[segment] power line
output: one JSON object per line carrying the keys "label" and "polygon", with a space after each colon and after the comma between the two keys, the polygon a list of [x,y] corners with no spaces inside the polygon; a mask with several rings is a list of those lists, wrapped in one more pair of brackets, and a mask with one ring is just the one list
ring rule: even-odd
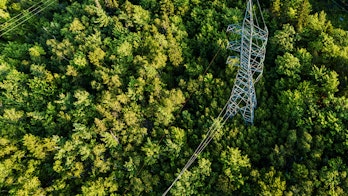
{"label": "power line", "polygon": [[[41,5],[40,5],[33,10],[29,11],[29,13],[25,14],[23,14],[23,16],[11,23],[10,26],[6,26],[5,29],[5,31],[0,35],[1,37],[11,31],[17,27],[30,19],[36,15],[41,12],[53,3],[55,1],[47,1],[45,4]],[[19,21],[21,21],[17,24],[14,24],[18,22]],[[25,18],[25,17],[29,15],[29,17]],[[3,28],[2,30],[4,30]],[[46,6],[43,6],[44,5]],[[30,15],[31,14],[33,15]],[[23,19],[25,20],[22,20]]]}
{"label": "power line", "polygon": [[15,16],[11,18],[9,18],[11,19],[5,22],[6,23],[1,24],[0,28],[2,29],[4,25],[5,26],[9,23],[13,23],[11,22],[15,20],[19,21],[20,19],[17,20],[17,18],[21,17],[21,15],[23,15],[25,11],[29,11],[30,12],[34,10],[30,10],[35,7],[36,7],[41,3],[43,2],[41,1],[39,1],[33,5],[25,10],[21,13],[20,13]]}
{"label": "power line", "polygon": [[[256,17],[254,22],[253,1],[249,0],[247,6],[242,26],[234,25],[229,25],[227,29],[228,32],[233,32],[240,35],[241,37],[240,43],[234,42],[229,42],[227,48],[240,53],[240,61],[239,68],[233,88],[229,99],[217,118],[207,132],[207,136],[199,145],[189,160],[172,183],[163,194],[162,196],[165,196],[184,173],[192,164],[211,141],[216,134],[226,122],[228,118],[233,117],[238,111],[241,112],[242,116],[246,123],[253,124],[254,110],[256,106],[256,95],[254,85],[261,77],[263,70],[263,63],[265,58],[267,39],[268,41],[268,31],[265,23],[263,17],[262,18],[264,27],[260,27]],[[227,63],[229,64],[234,57],[227,57]]]}
{"label": "power line", "polygon": [[231,114],[229,114],[227,109],[228,107],[228,102],[221,111],[219,115],[209,129],[207,133],[207,135],[205,139],[203,139],[189,160],[176,178],[163,194],[162,196],[165,196],[171,189],[174,185],[181,177],[184,173],[194,162],[197,158],[211,141],[219,130],[221,129],[226,122],[228,118],[229,118]]}
{"label": "power line", "polygon": [[[213,57],[205,70],[204,70],[203,75],[204,77],[212,65],[219,53],[220,53],[223,43],[220,43],[217,51]],[[188,102],[192,96],[194,92],[192,92],[188,95],[190,96],[186,99],[184,103],[181,107],[175,118],[179,115]],[[135,177],[139,176],[145,166],[145,162],[144,162],[134,177]],[[159,146],[163,140],[166,136],[168,134],[164,133],[161,137],[158,143]],[[125,191],[124,191],[123,195],[125,195],[129,189],[130,185],[130,183]]]}
{"label": "power line", "polygon": [[[30,19],[36,15],[41,12],[54,3],[54,0],[49,0],[40,5],[34,9],[33,10],[29,10],[29,13],[27,14],[23,14],[23,16],[19,17],[19,18],[17,16],[14,18],[18,18],[16,20],[10,23],[10,26],[6,26],[4,31],[4,29],[0,29],[5,32],[1,33],[0,37],[1,37],[11,31],[17,27]],[[28,15],[30,15],[30,16],[26,18],[24,18]],[[19,21],[21,21],[17,24],[14,24],[18,22]],[[28,10],[29,9],[25,10],[28,11]],[[31,15],[29,14],[33,14]],[[37,4],[38,6],[38,3]],[[22,20],[23,19],[25,20]]]}
{"label": "power line", "polygon": [[339,4],[336,0],[332,0],[333,4],[334,3],[339,7],[343,9],[343,11],[348,13],[348,10],[343,6]]}

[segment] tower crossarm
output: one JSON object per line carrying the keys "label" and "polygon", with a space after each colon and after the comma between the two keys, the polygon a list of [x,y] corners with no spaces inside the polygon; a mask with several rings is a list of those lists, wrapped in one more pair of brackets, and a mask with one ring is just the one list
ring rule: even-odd
{"label": "tower crossarm", "polygon": [[240,41],[230,41],[232,42],[228,42],[227,49],[229,49],[233,51],[240,52],[241,48]]}
{"label": "tower crossarm", "polygon": [[234,24],[230,24],[229,26],[228,24],[227,32],[232,32],[238,35],[241,35],[242,31],[241,33],[242,29],[242,27],[240,25]]}

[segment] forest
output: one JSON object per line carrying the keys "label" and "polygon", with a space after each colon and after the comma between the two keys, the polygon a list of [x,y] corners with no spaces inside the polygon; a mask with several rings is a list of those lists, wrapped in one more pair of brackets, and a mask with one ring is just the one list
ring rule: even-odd
{"label": "forest", "polygon": [[[0,0],[0,195],[161,195],[173,181],[197,147],[229,98],[236,75],[238,67],[226,64],[226,57],[238,54],[226,49],[227,42],[234,37],[225,31],[229,24],[240,24],[243,19],[247,0],[19,0]],[[270,31],[263,76],[255,86],[258,105],[253,125],[245,124],[240,114],[229,120],[194,163],[184,174],[171,190],[169,195],[326,195],[339,196],[348,194],[348,0],[261,0],[263,16]]]}

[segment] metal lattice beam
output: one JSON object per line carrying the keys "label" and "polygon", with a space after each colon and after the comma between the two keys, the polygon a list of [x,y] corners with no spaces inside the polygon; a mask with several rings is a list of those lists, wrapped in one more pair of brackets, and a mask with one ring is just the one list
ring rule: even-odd
{"label": "metal lattice beam", "polygon": [[[259,5],[253,6],[252,0],[248,0],[247,7],[242,26],[233,24],[228,26],[227,32],[231,32],[241,36],[241,39],[237,41],[229,41],[227,48],[240,53],[239,57],[229,56],[227,60],[227,64],[231,64],[235,58],[239,59],[239,68],[233,88],[230,97],[228,101],[227,114],[230,117],[234,116],[237,112],[241,113],[245,121],[252,124],[254,119],[254,110],[257,105],[257,103],[254,84],[260,80],[263,72],[263,65],[265,57],[268,38],[268,30],[262,18],[262,21],[258,21],[256,12],[260,10]],[[262,13],[259,14],[262,17]]]}
{"label": "metal lattice beam", "polygon": [[[259,26],[259,22],[253,8],[252,0],[248,0],[247,8],[242,26],[234,25],[229,25],[226,32],[233,32],[241,36],[241,41],[230,41],[227,48],[240,53],[239,62],[240,60],[239,68],[230,98],[208,131],[205,138],[201,142],[189,160],[169,187],[163,194],[162,196],[166,196],[174,185],[197,158],[223,126],[229,118],[233,117],[238,112],[240,112],[247,123],[253,123],[254,115],[254,110],[257,103],[254,85],[261,77],[263,70],[263,64],[266,52],[266,46],[268,38],[268,31],[263,19],[262,22],[263,27]],[[234,56],[227,57],[227,63],[233,63]],[[263,14],[260,12],[261,18]]]}

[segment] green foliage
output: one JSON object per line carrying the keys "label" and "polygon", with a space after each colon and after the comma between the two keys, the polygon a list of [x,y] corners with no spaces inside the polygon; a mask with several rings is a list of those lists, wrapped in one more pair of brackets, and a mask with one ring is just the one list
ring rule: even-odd
{"label": "green foliage", "polygon": [[[244,15],[245,1],[156,0],[111,0],[56,1],[50,8],[24,23],[0,39],[0,195],[159,195],[167,188],[199,144],[230,95],[237,67],[225,65],[226,57],[232,54],[223,47],[228,37],[224,31],[228,24],[240,23]],[[173,195],[343,195],[348,192],[347,160],[348,142],[348,68],[348,32],[336,26],[335,17],[323,11],[316,13],[310,10],[326,10],[322,1],[312,5],[309,0],[272,0],[261,3],[270,34],[263,79],[256,85],[258,104],[253,127],[244,125],[239,115],[228,121],[193,165],[184,174],[169,193]],[[0,23],[4,24],[38,1],[0,0]],[[216,53],[215,61],[209,64]]]}
{"label": "green foliage", "polygon": [[258,182],[259,185],[261,190],[260,194],[265,195],[283,195],[286,188],[286,183],[285,181],[281,179],[281,175],[279,172],[275,171],[273,167],[272,168],[271,166],[270,171],[266,172],[266,171],[261,173],[260,178],[260,179]]}
{"label": "green foliage", "polygon": [[283,52],[292,51],[293,51],[294,47],[294,43],[296,40],[295,35],[296,33],[294,27],[288,24],[284,24],[286,25],[283,25],[282,30],[278,30],[276,31],[274,36],[271,40],[271,44],[272,43],[278,48],[274,50],[278,50]]}
{"label": "green foliage", "polygon": [[223,169],[222,167],[223,173],[225,175],[220,175],[218,181],[220,182],[218,186],[220,190],[226,194],[227,194],[231,191],[235,191],[241,188],[244,184],[247,178],[241,175],[242,171],[251,166],[249,160],[247,156],[241,156],[240,151],[239,149],[235,149],[228,147],[227,146],[227,150],[223,151],[221,154],[220,159],[223,164]]}

